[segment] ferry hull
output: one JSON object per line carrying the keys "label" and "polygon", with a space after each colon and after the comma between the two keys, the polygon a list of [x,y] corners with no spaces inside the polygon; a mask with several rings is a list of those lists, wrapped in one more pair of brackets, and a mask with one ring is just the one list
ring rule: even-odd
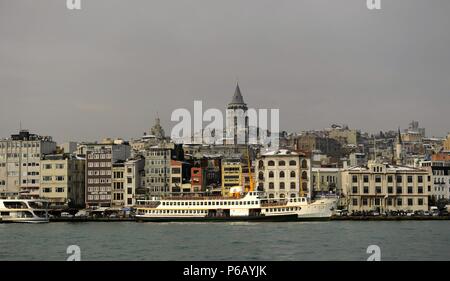
{"label": "ferry hull", "polygon": [[298,220],[298,215],[293,214],[291,215],[269,216],[239,216],[217,217],[157,217],[136,217],[136,221],[141,222],[234,222],[238,221],[249,222],[281,222],[294,221]]}

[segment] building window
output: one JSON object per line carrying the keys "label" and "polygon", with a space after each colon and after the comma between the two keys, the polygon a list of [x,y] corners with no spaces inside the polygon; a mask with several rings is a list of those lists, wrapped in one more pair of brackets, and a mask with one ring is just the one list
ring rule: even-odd
{"label": "building window", "polygon": [[352,204],[353,206],[357,206],[358,204],[358,199],[357,198],[353,198],[352,200]]}
{"label": "building window", "polygon": [[412,194],[413,192],[413,187],[411,186],[406,187],[408,188],[408,194]]}
{"label": "building window", "polygon": [[387,178],[388,183],[392,183],[393,182],[393,178],[390,174]]}
{"label": "building window", "polygon": [[375,204],[376,206],[380,206],[380,198],[375,198]]}
{"label": "building window", "polygon": [[307,178],[307,172],[303,171],[302,173],[302,177],[300,177],[304,180],[307,180],[308,176]]}
{"label": "building window", "polygon": [[296,166],[297,164],[298,163],[294,160],[290,160],[292,161],[289,161],[289,165],[292,166]]}
{"label": "building window", "polygon": [[269,173],[269,178],[273,178],[274,177],[274,173],[275,172],[271,171]]}
{"label": "building window", "polygon": [[382,189],[381,186],[376,186],[375,189],[376,189],[376,193],[382,193]]}
{"label": "building window", "polygon": [[353,186],[352,188],[352,192],[353,194],[357,194],[358,192],[358,187],[357,186]]}
{"label": "building window", "polygon": [[52,192],[52,188],[43,188],[43,192],[45,193],[49,193]]}
{"label": "building window", "polygon": [[364,186],[363,191],[366,195],[367,194],[369,193],[369,187],[368,186]]}
{"label": "building window", "polygon": [[305,169],[308,167],[307,162],[306,160],[302,160],[301,164],[302,162],[301,166],[304,170]]}
{"label": "building window", "polygon": [[402,198],[397,198],[397,206],[402,206]]}
{"label": "building window", "polygon": [[280,171],[280,175],[279,173],[280,178],[284,178],[285,176],[285,175],[284,171]]}
{"label": "building window", "polygon": [[393,187],[392,186],[388,186],[388,193],[392,194],[393,192]]}
{"label": "building window", "polygon": [[275,183],[271,182],[269,184],[269,189],[274,189],[274,184]]}
{"label": "building window", "polygon": [[423,187],[422,186],[418,186],[418,192],[419,194],[423,194]]}
{"label": "building window", "polygon": [[353,183],[357,183],[358,179],[357,181],[357,176],[353,175],[355,176],[352,176],[352,181]]}
{"label": "building window", "polygon": [[387,200],[387,204],[388,206],[392,206],[393,202],[392,198],[388,198]]}
{"label": "building window", "polygon": [[283,182],[281,182],[279,186],[280,189],[285,189],[285,183]]}
{"label": "building window", "polygon": [[410,183],[414,182],[413,181],[413,177],[412,176],[408,176],[407,178],[407,182]]}
{"label": "building window", "polygon": [[397,176],[396,179],[397,184],[398,183],[402,183],[402,176]]}
{"label": "building window", "polygon": [[408,206],[412,206],[413,204],[413,199],[412,198],[408,198]]}
{"label": "building window", "polygon": [[268,162],[268,166],[275,166],[275,162],[271,160]]}
{"label": "building window", "polygon": [[401,186],[397,186],[396,191],[397,194],[402,194],[402,187]]}
{"label": "building window", "polygon": [[60,187],[57,187],[56,190],[56,192],[60,193],[64,192],[64,188]]}
{"label": "building window", "polygon": [[290,173],[290,177],[293,178],[297,177],[296,176],[296,175],[295,171],[291,171]]}
{"label": "building window", "polygon": [[296,187],[296,183],[295,182],[291,182],[290,184],[290,188],[293,189],[297,188]]}
{"label": "building window", "polygon": [[423,200],[424,199],[420,198],[418,200],[418,205],[422,206],[423,204]]}
{"label": "building window", "polygon": [[418,176],[418,183],[423,183],[423,176]]}
{"label": "building window", "polygon": [[362,204],[363,206],[367,206],[368,204],[368,199],[367,198],[363,198],[362,200]]}
{"label": "building window", "polygon": [[279,161],[278,165],[281,166],[285,166],[285,161],[281,160],[282,161]]}
{"label": "building window", "polygon": [[363,177],[363,181],[364,183],[368,183],[369,182],[369,178],[368,175],[364,175]]}
{"label": "building window", "polygon": [[375,182],[378,183],[382,182],[381,181],[381,176],[379,175],[378,174],[375,178]]}

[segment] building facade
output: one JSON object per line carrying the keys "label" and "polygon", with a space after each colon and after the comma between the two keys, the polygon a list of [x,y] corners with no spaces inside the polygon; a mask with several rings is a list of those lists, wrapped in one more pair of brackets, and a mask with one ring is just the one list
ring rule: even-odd
{"label": "building facade", "polygon": [[429,188],[429,181],[430,179],[428,171],[411,167],[397,166],[384,163],[379,163],[375,161],[369,161],[368,166],[358,166],[346,168],[342,172],[342,183],[344,195],[347,207],[350,212],[355,211],[423,211],[428,210]]}
{"label": "building facade", "polygon": [[68,154],[62,155],[52,155],[44,156],[41,163],[40,197],[49,200],[50,205],[57,207],[81,208],[85,206],[85,159],[72,156]]}
{"label": "building facade", "polygon": [[56,153],[56,144],[51,137],[45,137],[32,134],[25,130],[21,130],[18,134],[13,135],[8,139],[0,140],[0,196],[21,196],[34,198],[39,196],[40,178],[40,164],[42,155],[51,154]]}
{"label": "building facade", "polygon": [[242,164],[240,158],[230,158],[226,159],[223,159],[221,168],[222,168],[221,172],[222,180],[221,192],[223,196],[229,195],[232,187],[238,186],[242,186]]}
{"label": "building facade", "polygon": [[86,203],[87,207],[111,207],[113,199],[113,164],[119,161],[125,161],[130,155],[130,146],[126,144],[89,144],[86,148]]}
{"label": "building facade", "polygon": [[256,172],[258,190],[262,190],[266,192],[269,198],[287,198],[299,195],[311,197],[311,175],[312,171],[310,159],[307,158],[302,154],[283,149],[279,150],[263,153],[257,161]]}
{"label": "building facade", "polygon": [[170,193],[171,169],[171,162],[173,154],[174,145],[170,143],[168,144],[161,144],[157,146],[153,146],[146,149],[145,154],[145,182],[148,194],[151,196],[156,196],[167,195]]}
{"label": "building facade", "polygon": [[316,167],[312,167],[312,184],[313,190],[315,194],[321,194],[330,193],[341,194],[342,190],[341,177],[341,169],[339,168]]}

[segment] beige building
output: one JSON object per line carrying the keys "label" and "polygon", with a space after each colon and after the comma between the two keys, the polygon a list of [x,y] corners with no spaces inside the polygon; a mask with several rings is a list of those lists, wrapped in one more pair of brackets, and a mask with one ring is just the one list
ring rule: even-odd
{"label": "beige building", "polygon": [[342,183],[345,201],[349,211],[370,211],[375,210],[383,212],[386,211],[397,211],[401,210],[406,211],[428,210],[428,198],[430,189],[429,184],[430,179],[428,171],[416,168],[390,165],[385,163],[380,163],[370,160],[368,166],[358,166],[346,168],[342,171]]}
{"label": "beige building", "polygon": [[85,199],[85,159],[81,158],[77,158],[66,154],[64,155],[49,155],[44,157],[41,161],[41,165],[40,176],[41,176],[39,193],[41,198],[48,199],[53,206],[79,208],[84,207]]}
{"label": "beige building", "polygon": [[266,192],[269,198],[285,198],[292,197],[298,194],[310,197],[311,195],[311,166],[310,159],[306,158],[304,155],[284,149],[263,153],[257,161],[256,173],[257,177],[257,184],[258,190],[262,190]]}
{"label": "beige building", "polygon": [[136,192],[141,186],[141,177],[145,162],[144,159],[137,158],[139,159],[130,159],[126,161],[120,161],[113,164],[112,169],[112,207],[115,208],[132,207],[136,202]]}

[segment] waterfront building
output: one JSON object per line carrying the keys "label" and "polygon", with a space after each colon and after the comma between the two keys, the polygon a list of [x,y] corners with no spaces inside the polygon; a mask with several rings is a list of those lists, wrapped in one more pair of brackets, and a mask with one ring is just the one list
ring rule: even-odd
{"label": "waterfront building", "polygon": [[433,199],[435,203],[439,200],[450,200],[450,153],[444,153],[442,152],[437,154],[432,155],[431,161],[421,161],[420,166],[427,169],[431,175],[431,182],[430,180],[431,187],[430,194]]}
{"label": "waterfront building", "polygon": [[192,192],[202,192],[206,190],[206,169],[201,167],[192,167],[191,170],[191,176],[190,180],[191,184]]}
{"label": "waterfront building", "polygon": [[361,166],[345,167],[342,172],[342,187],[347,207],[349,211],[388,211],[409,210],[413,211],[424,210],[428,210],[429,182],[430,180],[428,170],[404,166],[392,165],[371,160],[367,166]]}
{"label": "waterfront building", "polygon": [[315,194],[323,194],[332,193],[339,194],[342,192],[341,177],[341,168],[316,167],[312,167],[312,184],[313,190]]}
{"label": "waterfront building", "polygon": [[59,207],[82,208],[85,206],[85,177],[86,163],[85,159],[68,154],[62,154],[58,155],[46,155],[42,158],[40,167],[41,167],[40,177],[41,176],[39,193],[40,197],[49,200],[50,206]]}
{"label": "waterfront building", "polygon": [[233,158],[226,158],[222,160],[222,172],[221,170],[222,178],[222,185],[221,192],[224,196],[229,194],[232,187],[238,186],[242,186],[242,165],[241,158],[237,156]]}
{"label": "waterfront building", "polygon": [[135,206],[138,190],[143,187],[142,183],[142,179],[144,175],[144,171],[145,161],[142,157],[132,159],[128,159],[125,163],[124,177],[126,178],[124,193],[124,204],[126,207]]}
{"label": "waterfront building", "polygon": [[146,148],[144,153],[145,159],[145,186],[147,189],[147,193],[151,196],[169,195],[171,191],[171,160],[183,160],[183,153],[182,146],[171,143],[162,143],[158,145]]}
{"label": "waterfront building", "polygon": [[0,140],[0,196],[18,196],[19,194],[26,197],[35,198],[39,196],[40,178],[40,167],[41,157],[47,154],[52,154],[56,152],[56,144],[51,137],[32,134],[25,130],[21,130],[18,134],[11,135],[9,139]]}
{"label": "waterfront building", "polygon": [[312,171],[310,159],[303,154],[284,149],[271,151],[262,153],[259,159],[257,159],[256,173],[258,190],[262,190],[266,192],[269,198],[289,198],[301,195],[305,195],[311,199],[311,175]]}
{"label": "waterfront building", "polygon": [[124,198],[125,191],[124,190],[126,181],[126,177],[124,176],[125,172],[125,166],[123,161],[118,161],[114,163],[112,163],[112,190],[111,199],[112,197],[111,207],[120,209],[124,207],[125,203]]}
{"label": "waterfront building", "polygon": [[191,171],[191,167],[189,163],[183,161],[171,160],[170,175],[170,192],[173,194],[179,194],[188,192],[191,192],[191,186],[187,186],[183,184],[189,183],[190,175]]}
{"label": "waterfront building", "polygon": [[98,207],[111,207],[113,199],[112,195],[113,185],[113,164],[121,161],[125,161],[130,155],[130,146],[124,142],[117,142],[105,141],[101,143],[82,144],[77,149],[86,153],[86,203],[87,207],[97,206]]}

